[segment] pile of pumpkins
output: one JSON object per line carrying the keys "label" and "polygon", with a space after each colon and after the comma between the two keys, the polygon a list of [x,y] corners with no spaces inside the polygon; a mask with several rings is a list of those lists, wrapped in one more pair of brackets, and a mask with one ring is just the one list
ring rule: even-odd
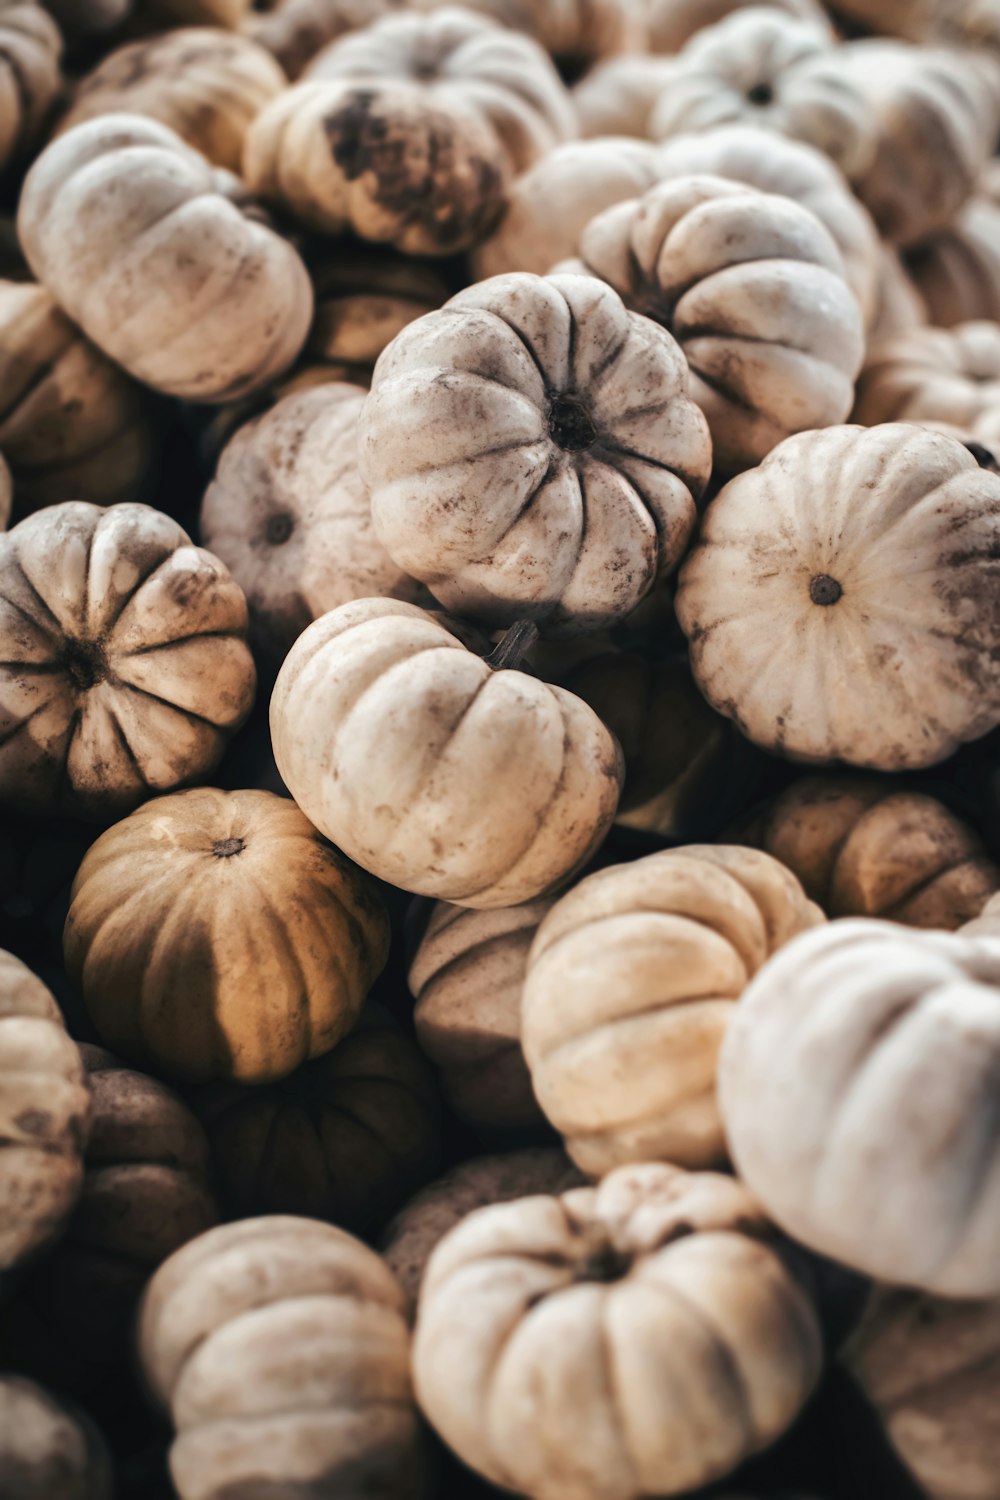
{"label": "pile of pumpkins", "polygon": [[212,0],[0,0],[0,1493],[4,1500],[656,1500],[1000,1500],[1000,155],[1000,3],[989,0]]}

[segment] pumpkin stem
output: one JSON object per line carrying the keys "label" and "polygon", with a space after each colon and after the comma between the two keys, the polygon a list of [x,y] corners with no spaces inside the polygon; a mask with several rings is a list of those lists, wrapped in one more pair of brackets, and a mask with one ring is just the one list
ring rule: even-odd
{"label": "pumpkin stem", "polygon": [[533,620],[523,619],[515,622],[505,633],[493,650],[485,658],[486,664],[495,672],[519,667],[525,655],[539,639],[539,629]]}

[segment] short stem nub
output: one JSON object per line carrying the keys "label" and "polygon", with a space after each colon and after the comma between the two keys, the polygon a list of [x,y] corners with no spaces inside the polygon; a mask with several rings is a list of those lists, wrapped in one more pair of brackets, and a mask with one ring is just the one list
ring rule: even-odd
{"label": "short stem nub", "polygon": [[246,846],[243,839],[236,837],[231,837],[226,839],[219,840],[214,843],[212,853],[219,858],[228,858],[237,855],[243,851]]}
{"label": "short stem nub", "polygon": [[834,605],[839,601],[843,593],[842,586],[837,580],[826,574],[814,575],[810,582],[809,591],[811,601],[816,605],[825,607]]}
{"label": "short stem nub", "polygon": [[494,671],[498,671],[518,668],[527,653],[539,639],[539,628],[530,618],[517,621],[509,628],[491,653],[485,657],[486,664]]}

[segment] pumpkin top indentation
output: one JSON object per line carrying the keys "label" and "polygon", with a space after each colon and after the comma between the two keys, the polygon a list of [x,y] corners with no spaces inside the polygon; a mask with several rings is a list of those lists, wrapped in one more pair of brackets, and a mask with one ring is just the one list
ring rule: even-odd
{"label": "pumpkin top indentation", "polygon": [[843,587],[837,580],[826,574],[817,574],[811,579],[809,587],[810,600],[815,604],[824,607],[835,605],[843,595]]}

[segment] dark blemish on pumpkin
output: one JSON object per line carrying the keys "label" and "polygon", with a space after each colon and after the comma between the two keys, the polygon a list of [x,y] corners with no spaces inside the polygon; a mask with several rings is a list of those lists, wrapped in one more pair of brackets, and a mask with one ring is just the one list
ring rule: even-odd
{"label": "dark blemish on pumpkin", "polygon": [[267,540],[271,545],[278,546],[282,545],[289,540],[294,529],[294,520],[289,512],[278,512],[271,515],[266,524],[265,532]]}
{"label": "dark blemish on pumpkin", "polygon": [[109,674],[108,662],[103,649],[97,642],[67,639],[61,655],[61,660],[64,671],[78,691],[87,691],[106,679]]}
{"label": "dark blemish on pumpkin", "polygon": [[761,81],[749,89],[746,94],[747,102],[756,107],[767,107],[774,103],[775,96],[773,86],[765,81]]}
{"label": "dark blemish on pumpkin", "polygon": [[239,854],[246,848],[245,840],[235,837],[216,841],[213,845],[212,851],[213,855],[219,858],[229,858]]}
{"label": "dark blemish on pumpkin", "polygon": [[814,575],[810,582],[809,589],[810,600],[815,604],[824,607],[835,605],[843,595],[843,589],[839,582],[826,574]]}
{"label": "dark blemish on pumpkin", "polygon": [[35,1109],[27,1109],[14,1117],[14,1124],[20,1130],[29,1135],[43,1136],[49,1133],[52,1123],[52,1115],[46,1111]]}

